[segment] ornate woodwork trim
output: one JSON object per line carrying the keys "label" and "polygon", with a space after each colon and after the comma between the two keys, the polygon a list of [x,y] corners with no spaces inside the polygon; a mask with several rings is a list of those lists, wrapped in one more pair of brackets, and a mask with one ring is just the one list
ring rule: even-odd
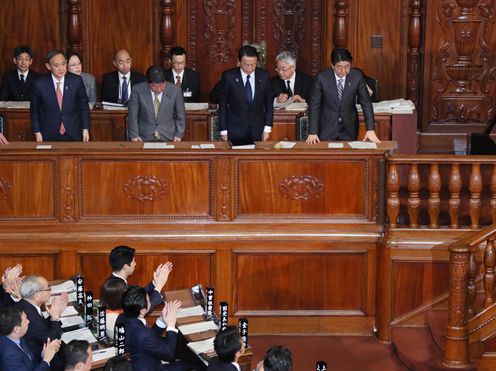
{"label": "ornate woodwork trim", "polygon": [[167,64],[168,60],[168,54],[176,39],[175,30],[175,25],[174,18],[176,11],[175,5],[175,0],[160,0],[160,28],[159,32],[160,38],[160,61],[161,65],[167,67],[171,67]]}
{"label": "ornate woodwork trim", "polygon": [[249,43],[252,42],[253,34],[252,35],[253,27],[253,23],[251,13],[252,15],[252,0],[242,0],[241,19],[242,25],[241,29],[242,43],[247,42]]}
{"label": "ornate woodwork trim", "polygon": [[421,12],[423,5],[421,0],[410,0],[409,5],[409,10],[408,45],[407,72],[407,90],[406,94],[408,99],[410,99],[414,104],[418,111],[420,102],[419,98],[420,94],[419,88],[420,86],[421,66],[421,55],[420,51],[421,45]]}
{"label": "ornate woodwork trim", "polygon": [[150,175],[140,175],[133,178],[128,179],[128,181],[122,185],[122,189],[125,195],[129,198],[142,202],[153,202],[164,198],[169,191],[170,186],[168,181],[156,176]]}
{"label": "ornate woodwork trim", "polygon": [[209,59],[211,63],[222,64],[228,63],[232,58],[232,52],[234,47],[233,43],[234,39],[235,15],[236,4],[234,0],[228,0],[224,2],[213,0],[206,0],[204,3],[204,9],[206,14],[205,21],[205,27],[203,35],[206,41],[209,45],[208,50]]}
{"label": "ornate woodwork trim", "polygon": [[298,59],[300,47],[305,35],[304,28],[304,22],[305,2],[302,0],[288,1],[290,0],[279,0],[273,2],[273,8],[274,14],[273,19],[274,27],[273,36],[275,40],[279,42],[279,50],[291,51]]}
{"label": "ornate woodwork trim", "polygon": [[67,34],[68,50],[76,52],[81,53],[82,47],[81,42],[82,36],[82,32],[80,8],[80,0],[67,0],[68,9],[67,24]]}
{"label": "ornate woodwork trim", "polygon": [[197,58],[196,54],[197,42],[197,36],[196,25],[198,21],[197,16],[197,2],[194,0],[188,0],[186,4],[187,8],[186,15],[187,13],[186,32],[186,50],[189,51],[188,58],[187,62],[190,68],[196,70],[198,66]]}
{"label": "ornate woodwork trim", "polygon": [[322,192],[325,188],[324,182],[321,178],[310,175],[293,175],[280,180],[279,185],[279,191],[283,198],[285,198],[297,201],[309,201],[319,199],[321,198]]}
{"label": "ornate woodwork trim", "polygon": [[322,37],[323,33],[322,24],[323,13],[322,10],[322,0],[315,0],[312,2],[311,25],[311,74],[314,75],[318,74],[322,69],[322,64],[321,60],[322,52]]}
{"label": "ornate woodwork trim", "polygon": [[12,182],[4,178],[0,178],[0,199],[6,200],[7,199],[11,196],[12,188]]}
{"label": "ornate woodwork trim", "polygon": [[233,191],[232,188],[232,176],[231,172],[232,164],[230,160],[218,160],[217,181],[217,187],[216,187],[218,195],[217,196],[219,201],[217,205],[216,216],[216,220],[233,220],[232,209],[232,200],[231,200]]}
{"label": "ornate woodwork trim", "polygon": [[62,213],[61,217],[63,222],[74,222],[76,218],[75,203],[75,190],[74,171],[73,160],[66,158],[68,159],[61,159],[60,163],[61,171],[61,193]]}
{"label": "ornate woodwork trim", "polygon": [[263,41],[267,41],[266,29],[267,27],[267,0],[258,0],[256,4],[255,12],[254,17],[256,21],[256,25],[254,29],[253,39],[252,41],[256,43],[260,43]]}

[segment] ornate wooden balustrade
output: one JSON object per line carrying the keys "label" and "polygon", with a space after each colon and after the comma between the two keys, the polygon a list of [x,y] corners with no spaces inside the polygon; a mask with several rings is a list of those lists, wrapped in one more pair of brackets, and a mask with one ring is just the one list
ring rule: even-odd
{"label": "ornate wooden balustrade", "polygon": [[473,229],[496,222],[496,158],[477,156],[434,156],[430,155],[408,156],[398,156],[388,158],[387,191],[387,214],[390,228],[413,228],[426,227],[432,229],[447,227],[454,229],[467,227]]}

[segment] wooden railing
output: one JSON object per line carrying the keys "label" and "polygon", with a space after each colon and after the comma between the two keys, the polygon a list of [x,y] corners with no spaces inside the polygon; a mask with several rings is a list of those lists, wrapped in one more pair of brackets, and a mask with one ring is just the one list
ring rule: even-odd
{"label": "wooden railing", "polygon": [[414,228],[425,227],[433,229],[442,227],[478,229],[483,226],[496,222],[496,158],[477,156],[448,156],[442,155],[436,156],[428,155],[406,156],[397,155],[388,158],[387,191],[387,200],[386,204],[389,228]]}
{"label": "wooden railing", "polygon": [[[491,307],[495,302],[496,277],[495,273],[496,261],[496,250],[494,244],[496,236],[496,223],[482,230],[475,232],[468,237],[453,243],[449,246],[450,258],[450,279],[449,302],[449,313],[445,347],[444,364],[449,367],[461,367],[468,366],[470,358],[469,336],[473,336],[473,331],[481,331],[484,327],[491,326],[495,327],[495,318],[490,318],[473,330],[469,330],[468,321],[476,316],[479,310]],[[475,283],[478,270],[476,257],[484,247],[483,270],[483,281],[484,295],[482,308],[476,308],[476,287]]]}

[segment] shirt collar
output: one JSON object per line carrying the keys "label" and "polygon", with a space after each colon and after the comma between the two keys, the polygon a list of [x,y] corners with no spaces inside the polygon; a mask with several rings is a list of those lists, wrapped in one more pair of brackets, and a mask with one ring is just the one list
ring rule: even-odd
{"label": "shirt collar", "polygon": [[122,80],[123,76],[125,76],[128,82],[129,80],[130,82],[131,72],[128,72],[128,73],[124,75],[120,72],[118,72],[120,82]]}
{"label": "shirt collar", "polygon": [[20,76],[23,75],[24,75],[24,78],[26,81],[29,71],[28,69],[25,73],[24,71],[24,73],[17,69],[18,77],[20,80]]}
{"label": "shirt collar", "polygon": [[[244,83],[246,83],[247,75],[249,74],[246,74],[240,67],[241,76]],[[255,81],[255,71],[250,74],[250,79],[252,82]],[[253,84],[252,85],[253,87]]]}
{"label": "shirt collar", "polygon": [[239,364],[235,362],[232,362],[232,363],[236,368],[238,371],[241,371]]}
{"label": "shirt collar", "polygon": [[123,280],[127,285],[127,280],[121,276],[117,274],[114,272],[112,272],[112,275]]}
{"label": "shirt collar", "polygon": [[55,86],[56,86],[58,82],[61,82],[61,90],[63,90],[62,87],[64,86],[65,78],[65,74],[60,81],[56,79],[54,75],[52,74],[51,73],[52,80]]}
{"label": "shirt collar", "polygon": [[176,76],[180,76],[181,78],[181,82],[182,82],[184,75],[184,70],[185,72],[184,68],[179,74],[173,69],[172,70],[174,81],[175,83],[176,79]]}
{"label": "shirt collar", "polygon": [[338,81],[338,80],[342,79],[343,81],[343,85],[346,81],[346,74],[345,77],[340,77],[335,73],[334,73],[336,80],[337,83]]}

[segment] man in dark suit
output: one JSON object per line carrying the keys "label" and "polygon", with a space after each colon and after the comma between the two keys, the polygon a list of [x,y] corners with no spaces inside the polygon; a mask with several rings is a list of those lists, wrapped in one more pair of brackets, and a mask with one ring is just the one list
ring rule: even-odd
{"label": "man in dark suit", "polygon": [[50,363],[59,349],[61,344],[61,340],[52,340],[46,343],[43,348],[43,360],[39,363],[35,363],[35,356],[22,337],[27,333],[30,322],[26,315],[21,309],[14,307],[10,307],[0,311],[0,355],[1,359],[0,364],[0,369],[6,370],[31,371],[44,371],[50,369]]}
{"label": "man in dark suit", "polygon": [[40,75],[36,72],[31,70],[30,67],[33,61],[33,53],[31,48],[26,45],[16,46],[14,50],[14,55],[13,62],[18,67],[14,70],[6,72],[3,77],[0,94],[0,101],[29,101],[31,97],[31,92],[33,81]]}
{"label": "man in dark suit", "polygon": [[84,340],[73,340],[66,344],[63,349],[65,364],[65,371],[90,371],[92,367],[93,357],[92,353],[92,349],[88,341]]}
{"label": "man in dark suit", "polygon": [[291,53],[287,51],[283,51],[276,56],[276,69],[278,76],[273,77],[271,80],[271,86],[277,103],[285,103],[289,98],[293,98],[293,102],[306,102],[308,99],[313,80],[310,76],[296,70],[296,57]]}
{"label": "man in dark suit", "polygon": [[[111,250],[109,257],[109,263],[113,271],[106,281],[115,279],[122,280],[128,285],[128,277],[133,274],[136,266],[135,253],[135,249],[127,246],[118,246]],[[171,262],[167,262],[159,265],[153,274],[153,279],[145,288],[146,293],[150,296],[151,307],[151,311],[164,302],[161,292],[167,281],[169,274],[173,267]]]}
{"label": "man in dark suit", "polygon": [[238,371],[240,367],[238,363],[240,357],[244,354],[245,346],[243,341],[236,327],[237,326],[229,326],[224,330],[218,332],[214,340],[214,349],[217,355],[217,357],[211,360],[206,371]]}
{"label": "man in dark suit", "polygon": [[48,141],[89,141],[89,112],[88,99],[82,77],[67,72],[67,61],[63,52],[54,49],[48,53],[46,60],[46,67],[51,73],[37,78],[33,84],[30,108],[30,116],[33,132],[37,142]]}
{"label": "man in dark suit", "polygon": [[129,113],[128,118],[128,135],[131,141],[172,141],[176,142],[181,141],[185,128],[185,111],[182,93],[181,89],[170,82],[166,82],[163,69],[159,66],[151,66],[146,73],[147,82],[137,84],[133,90],[128,106]]}
{"label": "man in dark suit", "polygon": [[122,49],[115,53],[113,63],[117,70],[117,71],[104,74],[102,80],[101,93],[100,97],[102,101],[126,104],[131,96],[132,89],[136,83],[137,84],[146,81],[145,76],[137,72],[131,70],[132,66],[132,60],[127,50]]}
{"label": "man in dark suit", "polygon": [[225,141],[229,140],[249,142],[253,141],[268,140],[272,129],[273,119],[273,96],[268,73],[261,68],[257,68],[258,54],[255,48],[249,45],[242,46],[238,53],[239,67],[224,72],[220,84],[219,122],[221,133],[221,138]]}
{"label": "man in dark suit", "polygon": [[52,299],[52,303],[46,310],[50,316],[48,318],[44,318],[41,311],[41,306],[47,303],[51,296],[51,287],[48,282],[44,277],[31,275],[24,278],[21,284],[21,292],[22,300],[14,305],[25,313],[29,322],[29,327],[24,338],[28,347],[33,351],[35,363],[41,362],[41,353],[45,344],[49,338],[51,340],[60,339],[62,334],[60,318],[61,314],[65,309],[67,304],[68,298],[67,293],[57,296]]}
{"label": "man in dark suit", "polygon": [[356,107],[356,99],[358,95],[362,107],[366,128],[365,140],[369,140],[375,143],[380,142],[374,130],[374,120],[373,109],[363,76],[362,71],[351,68],[352,57],[349,51],[338,47],[331,54],[331,69],[325,70],[317,75],[311,90],[309,102],[309,133],[306,143],[315,144],[321,140],[330,141],[354,141],[358,137],[359,119]]}
{"label": "man in dark suit", "polygon": [[291,371],[293,366],[292,358],[292,354],[290,350],[283,346],[271,346],[266,353],[263,360],[259,362],[257,366],[254,371]]}
{"label": "man in dark suit", "polygon": [[169,53],[169,57],[173,68],[165,71],[165,76],[167,81],[171,82],[177,86],[180,87],[183,93],[184,102],[198,102],[200,94],[200,80],[198,72],[195,71],[186,67],[186,52],[184,48],[180,47],[172,47]]}

